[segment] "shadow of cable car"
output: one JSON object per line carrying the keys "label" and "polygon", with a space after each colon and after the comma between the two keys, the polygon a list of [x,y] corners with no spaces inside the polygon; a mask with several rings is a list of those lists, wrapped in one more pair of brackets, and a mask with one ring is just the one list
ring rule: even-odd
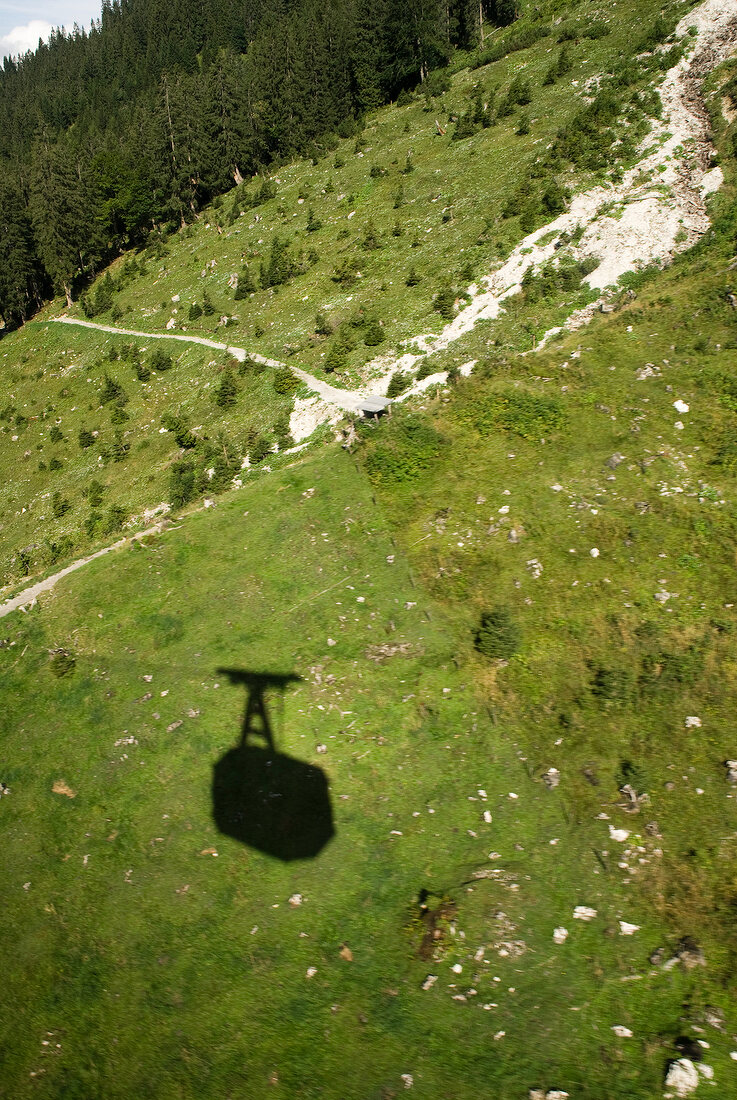
{"label": "shadow of cable car", "polygon": [[284,861],[315,858],[335,834],[327,779],[322,769],[289,756],[276,750],[264,695],[267,690],[283,692],[288,683],[298,681],[298,676],[253,672],[236,669],[218,669],[218,674],[227,676],[231,683],[244,686],[248,693],[240,744],[226,753],[214,767],[212,789],[213,819],[220,832],[250,847]]}

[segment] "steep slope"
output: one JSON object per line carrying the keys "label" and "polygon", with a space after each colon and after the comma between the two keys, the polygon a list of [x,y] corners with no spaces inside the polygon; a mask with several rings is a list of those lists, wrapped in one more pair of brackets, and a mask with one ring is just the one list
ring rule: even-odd
{"label": "steep slope", "polygon": [[[397,307],[410,336],[433,329],[432,354],[401,346],[399,324],[383,363],[368,344],[347,353],[352,368],[325,374],[318,363],[337,335],[364,332],[362,280],[334,291],[343,319],[336,332],[287,355],[281,334],[308,322],[319,301],[298,275],[273,296],[261,288],[245,306],[266,331],[256,338],[245,319],[221,332],[171,312],[195,243],[198,281],[209,244],[230,249],[235,241],[203,226],[167,243],[169,254],[114,293],[131,308],[117,326],[151,335],[193,335],[284,363],[304,363],[308,378],[354,390],[402,368],[417,391],[377,425],[359,424],[348,451],[318,433],[311,448],[208,478],[226,490],[213,504],[65,578],[33,608],[3,618],[0,804],[6,896],[0,940],[7,990],[0,1021],[9,1096],[300,1097],[380,1100],[412,1091],[433,1098],[576,1096],[586,1100],[647,1100],[673,1092],[672,1066],[701,1094],[729,1095],[735,1065],[734,804],[737,777],[734,570],[737,403],[734,262],[737,245],[734,60],[705,78],[702,94],[724,183],[711,197],[698,243],[662,236],[679,252],[670,266],[632,273],[607,299],[613,312],[587,311],[588,327],[566,331],[565,321],[600,295],[582,282],[581,249],[624,223],[606,213],[546,262],[551,216],[502,218],[492,232],[509,243],[470,302],[459,302],[449,330],[434,322],[426,281],[421,325],[415,287]],[[273,388],[281,367],[239,369],[222,348],[186,344],[179,364],[136,385],[133,363],[108,354],[135,339],[44,321],[2,343],[25,391],[58,403],[64,436],[86,420],[106,372],[129,392],[128,457],[79,472],[82,487],[97,469],[111,500],[159,501],[163,463],[196,465],[197,446],[173,448],[172,431],[238,437],[247,411],[265,423],[294,413],[294,395]],[[244,726],[246,674],[301,677],[266,699],[276,744],[306,775],[319,767],[328,782],[335,837],[310,860],[283,862],[223,831],[217,783]],[[442,147],[446,162],[473,173],[488,149],[514,147],[501,121]],[[596,186],[611,197],[630,179],[636,208],[668,217],[678,180],[664,160],[667,192],[627,174]],[[496,317],[469,319],[512,254],[529,270],[508,269],[519,294],[496,282]],[[561,45],[544,40],[515,63],[542,78]],[[705,4],[690,14],[703,45],[729,9]],[[418,102],[377,117],[405,144],[404,119],[429,115]],[[242,391],[225,412],[206,396],[229,370]],[[284,170],[285,211],[315,167]],[[480,226],[445,224],[452,248],[471,248]],[[378,286],[393,262],[388,240],[365,272]],[[6,546],[37,520],[4,515]],[[227,283],[223,251],[197,288]],[[430,153],[418,148],[404,186],[408,194]],[[307,383],[296,395],[301,409],[323,415]],[[160,415],[173,408],[187,423],[160,434]],[[379,232],[396,216],[392,201],[376,205]],[[295,836],[303,828],[297,799],[284,814]],[[683,64],[668,58],[663,97]],[[714,169],[710,146],[692,182]],[[583,195],[592,193],[590,171],[576,169]],[[320,264],[336,266],[329,238]],[[442,252],[422,259],[424,280]],[[32,421],[15,442],[29,449]],[[349,170],[367,182],[356,152]]]}

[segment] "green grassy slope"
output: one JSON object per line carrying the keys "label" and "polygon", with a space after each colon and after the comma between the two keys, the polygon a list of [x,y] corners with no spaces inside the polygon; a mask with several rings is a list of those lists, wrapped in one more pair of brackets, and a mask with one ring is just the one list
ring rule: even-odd
{"label": "green grassy slope", "polygon": [[[0,1094],[10,1097],[308,1097],[385,1100],[412,1088],[425,1098],[527,1097],[529,1089],[562,1089],[584,1100],[648,1100],[661,1094],[668,1061],[695,1050],[715,1075],[696,1094],[730,1095],[736,1049],[734,798],[725,762],[737,758],[735,735],[735,371],[733,131],[720,112],[726,69],[712,81],[710,107],[727,183],[713,206],[714,230],[669,269],[639,280],[634,298],[534,356],[516,355],[532,329],[558,316],[562,299],[521,300],[437,358],[440,367],[476,358],[474,376],[363,430],[353,456],[333,444],[294,457],[139,547],[97,561],[64,581],[35,608],[0,623],[2,825],[0,951],[5,981],[0,1030],[5,1057]],[[218,833],[212,818],[211,770],[239,737],[245,696],[216,671],[222,665],[300,674],[272,713],[281,749],[326,771],[337,835],[311,862],[281,863]],[[151,409],[163,410],[162,388],[191,411],[207,408],[213,437],[219,416],[193,389],[210,357],[199,349],[131,395],[132,423],[149,422],[149,447],[107,467],[110,497],[134,509],[166,483],[159,466],[174,454]],[[103,354],[104,337],[28,327],[2,346],[44,349],[56,339],[54,371],[72,347],[77,363]],[[483,656],[473,645],[482,614],[502,607],[512,625],[503,659]],[[265,374],[243,380],[277,417],[284,407]],[[34,527],[6,512],[2,537],[16,540]],[[75,656],[71,673],[55,677],[59,650]],[[247,403],[241,398],[226,429],[235,437]],[[597,911],[589,922],[573,917],[577,905]]]}
{"label": "green grassy slope", "polygon": [[[272,180],[276,196],[252,207],[263,181],[245,183],[193,225],[162,239],[154,235],[147,250],[114,263],[88,292],[103,307],[95,321],[155,332],[174,331],[207,336],[277,358],[289,359],[321,375],[326,357],[340,344],[345,367],[330,376],[338,385],[352,387],[375,356],[401,352],[405,341],[444,324],[432,303],[446,280],[458,295],[504,257],[525,234],[553,216],[541,197],[553,179],[557,197],[589,180],[595,162],[601,179],[616,175],[652,103],[637,98],[660,73],[657,59],[643,69],[622,63],[632,47],[633,10],[644,35],[660,13],[660,4],[597,4],[595,12],[556,3],[520,21],[521,28],[545,35],[527,49],[514,51],[492,63],[458,71],[445,92],[441,81],[430,82],[434,94],[375,113],[355,136],[336,141],[315,166],[303,161],[278,168]],[[37,322],[3,339],[0,364],[7,392],[0,413],[0,469],[4,473],[0,511],[0,577],[6,584],[55,565],[107,538],[114,524],[104,519],[90,526],[86,493],[93,478],[106,486],[105,509],[116,504],[128,520],[170,498],[169,465],[180,456],[173,435],[159,435],[161,414],[179,415],[212,445],[219,428],[226,433],[234,476],[257,434],[270,446],[282,439],[290,402],[250,367],[236,379],[236,403],[225,417],[212,398],[227,366],[225,355],[160,344],[175,358],[172,370],[141,383],[130,359],[119,359],[123,346],[135,344],[145,368],[153,354],[144,341],[38,326],[64,309],[58,300],[40,314]],[[596,125],[631,138],[599,161],[542,163],[557,134],[588,103],[589,80],[611,72],[621,81],[621,116],[609,109]],[[294,273],[287,282],[234,301],[234,277],[242,279],[244,264],[258,286],[275,239],[288,243]],[[106,372],[126,391],[125,419],[114,422],[116,402],[99,405]],[[588,290],[560,292],[545,308],[556,321],[555,303],[567,310],[587,299]],[[529,101],[500,112],[515,79],[528,85]],[[481,111],[470,136],[454,141],[457,123]],[[550,84],[544,78],[564,52],[568,69]],[[682,15],[682,4],[669,4],[661,35]],[[190,322],[190,306],[204,304],[207,293],[213,312]],[[62,516],[52,515],[46,491],[70,505]],[[489,37],[487,49],[518,34],[517,26]],[[79,430],[100,433],[86,451],[78,444]],[[530,347],[529,327],[520,331],[519,346]],[[529,134],[518,134],[523,114],[530,120]],[[65,437],[56,443],[49,437],[55,423]],[[535,332],[548,314],[538,305]],[[211,457],[198,456],[199,468],[211,468]],[[307,231],[310,210],[319,229]],[[70,313],[84,316],[79,302]]]}
{"label": "green grassy slope", "polygon": [[[602,823],[581,818],[564,768],[564,797],[534,781],[520,722],[504,713],[492,727],[464,624],[413,581],[362,478],[347,455],[328,453],[242,491],[231,503],[110,562],[95,563],[40,610],[6,621],[3,677],[11,704],[5,711],[4,823],[6,987],[3,1045],[10,1052],[2,1082],[7,1095],[131,1096],[144,1088],[158,1096],[262,1095],[272,1072],[278,1075],[277,1096],[387,1096],[408,1071],[426,1096],[471,1097],[482,1087],[517,1096],[536,1083],[573,1085],[580,1096],[651,1096],[660,1068],[643,1050],[675,1031],[688,978],[678,973],[622,984],[643,969],[643,954],[666,935],[665,922],[613,874],[605,875],[590,848],[604,846]],[[243,695],[215,673],[220,665],[300,672],[305,682],[288,694],[277,728],[281,749],[326,768],[338,835],[312,863],[281,864],[218,834],[211,820],[211,768],[237,738]],[[420,958],[419,892],[424,888],[455,903],[433,959]],[[593,1051],[621,1051],[620,1085],[608,1086],[609,1068],[589,1066]],[[50,674],[48,649],[73,649],[77,667],[63,679]],[[610,1026],[635,1028],[638,1042],[612,1044]],[[599,909],[592,925],[572,921],[573,907],[583,904]],[[619,919],[642,925],[635,938],[618,935]],[[568,943],[555,947],[551,932],[561,924],[571,929]],[[386,645],[408,647],[395,656],[372,660]],[[431,990],[420,988],[429,973],[438,977]],[[287,901],[296,892],[305,898],[295,909]],[[52,790],[62,780],[75,797]]]}

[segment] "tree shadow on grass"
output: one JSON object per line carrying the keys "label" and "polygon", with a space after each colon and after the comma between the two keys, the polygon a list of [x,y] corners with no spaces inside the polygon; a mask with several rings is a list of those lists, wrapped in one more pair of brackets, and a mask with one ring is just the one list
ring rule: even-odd
{"label": "tree shadow on grass", "polygon": [[[220,668],[217,673],[228,677],[232,684],[243,686],[247,694],[240,744],[226,753],[214,767],[212,790],[214,822],[219,831],[250,847],[284,861],[315,858],[335,834],[327,779],[322,769],[281,753],[276,748],[265,698],[266,691],[283,693],[288,684],[301,679],[293,674],[277,674]],[[266,745],[249,743],[254,737],[261,737]]]}

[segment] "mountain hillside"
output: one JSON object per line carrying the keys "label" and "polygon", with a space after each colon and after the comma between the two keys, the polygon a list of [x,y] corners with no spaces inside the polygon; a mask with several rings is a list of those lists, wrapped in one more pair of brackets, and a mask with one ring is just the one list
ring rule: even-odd
{"label": "mountain hillside", "polygon": [[[737,435],[737,1],[660,4],[597,1],[532,9],[465,52],[333,144],[243,181],[183,227],[154,234],[93,278],[70,306],[61,294],[0,343],[6,394],[0,429],[3,694],[0,805],[4,879],[1,1097],[74,1097],[388,1097],[625,1100],[731,1094],[736,1071],[734,805],[737,795],[735,570]],[[373,421],[359,416],[366,398],[391,398],[391,413]]]}

